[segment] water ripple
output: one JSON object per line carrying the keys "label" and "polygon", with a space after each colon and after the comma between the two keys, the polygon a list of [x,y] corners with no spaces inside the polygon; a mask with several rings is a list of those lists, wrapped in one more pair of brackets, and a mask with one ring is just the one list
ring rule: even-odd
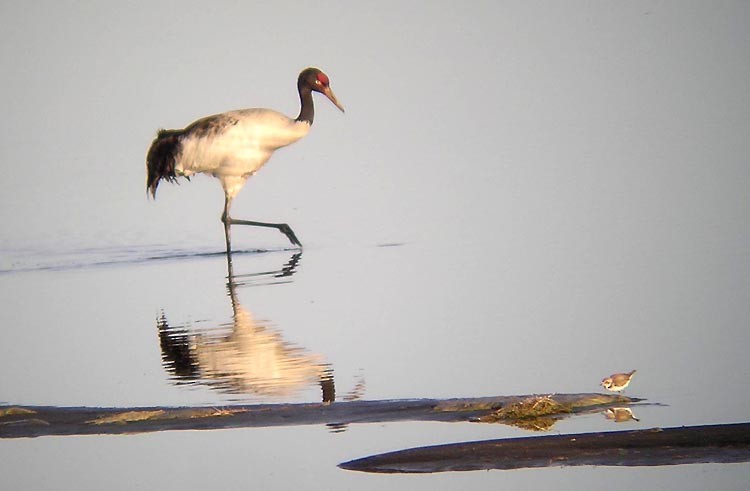
{"label": "water ripple", "polygon": [[[153,245],[155,246],[137,246],[85,248],[61,250],[25,249],[7,249],[0,251],[0,274],[9,274],[23,272],[73,270],[96,267],[122,265],[129,265],[154,261],[167,261],[208,258],[226,255],[224,249],[206,248],[179,248]],[[234,256],[246,254],[259,254],[289,250],[284,248],[274,249],[262,249],[255,248],[232,250]]]}

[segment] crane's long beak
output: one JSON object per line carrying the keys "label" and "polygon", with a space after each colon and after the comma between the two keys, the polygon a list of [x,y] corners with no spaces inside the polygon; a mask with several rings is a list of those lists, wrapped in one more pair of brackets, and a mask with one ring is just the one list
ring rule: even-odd
{"label": "crane's long beak", "polygon": [[343,112],[345,112],[344,108],[339,102],[330,87],[325,87],[322,92],[333,104]]}

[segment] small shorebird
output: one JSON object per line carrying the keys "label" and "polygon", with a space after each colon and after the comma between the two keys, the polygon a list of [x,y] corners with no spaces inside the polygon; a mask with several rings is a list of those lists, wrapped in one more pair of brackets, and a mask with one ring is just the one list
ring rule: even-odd
{"label": "small shorebird", "polygon": [[601,385],[606,389],[613,392],[620,392],[624,390],[629,384],[633,375],[637,370],[632,370],[631,372],[625,373],[619,373],[613,374],[609,377],[602,380]]}
{"label": "small shorebird", "polygon": [[231,253],[230,238],[230,225],[246,225],[275,228],[281,232],[297,247],[302,245],[287,223],[270,223],[230,218],[231,202],[250,177],[264,165],[275,151],[304,137],[309,131],[314,119],[313,91],[324,95],[343,112],[344,108],[338,101],[330,87],[329,77],[318,68],[305,68],[299,75],[297,85],[300,101],[300,113],[294,120],[274,110],[257,108],[232,111],[205,117],[194,122],[183,129],[159,131],[147,154],[147,190],[154,198],[160,180],[175,182],[180,175],[189,178],[192,174],[201,173],[211,175],[219,179],[225,194],[224,210],[221,219],[224,224],[227,253]]}
{"label": "small shorebird", "polygon": [[627,422],[625,421],[633,420],[639,422],[640,420],[634,416],[633,412],[630,408],[622,407],[618,407],[614,408],[609,408],[604,411],[605,418],[612,420],[616,423]]}

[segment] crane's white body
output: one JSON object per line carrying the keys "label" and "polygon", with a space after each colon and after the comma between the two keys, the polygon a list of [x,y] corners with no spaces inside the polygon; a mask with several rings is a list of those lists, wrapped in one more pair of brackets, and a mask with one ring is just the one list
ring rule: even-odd
{"label": "crane's white body", "polygon": [[219,179],[228,198],[233,199],[245,183],[247,179],[262,167],[276,150],[293,143],[305,136],[310,130],[310,124],[305,121],[296,121],[274,110],[257,108],[232,111],[204,118],[193,123],[194,131],[187,131],[179,152],[175,157],[175,174],[188,177],[196,173],[209,174]]}

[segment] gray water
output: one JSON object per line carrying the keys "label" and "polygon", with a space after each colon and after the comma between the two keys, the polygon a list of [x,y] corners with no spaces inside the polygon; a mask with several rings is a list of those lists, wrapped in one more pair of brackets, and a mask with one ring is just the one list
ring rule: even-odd
{"label": "gray water", "polygon": [[[726,302],[696,313],[691,296],[663,294],[660,302],[647,302],[652,292],[602,289],[599,285],[572,285],[573,268],[562,265],[552,288],[557,294],[508,289],[503,282],[545,283],[546,273],[523,279],[493,246],[477,244],[472,252],[445,246],[411,243],[396,246],[306,248],[289,276],[279,276],[295,251],[235,254],[236,316],[226,286],[226,263],[222,254],[177,258],[159,256],[127,263],[114,254],[110,265],[79,266],[61,261],[52,269],[3,273],[0,283],[5,304],[3,323],[13,342],[2,343],[0,378],[4,403],[68,406],[208,406],[261,402],[321,402],[316,366],[332,372],[338,400],[354,395],[367,400],[598,391],[598,381],[613,371],[639,369],[626,393],[659,404],[633,407],[639,421],[615,423],[598,413],[562,420],[551,430],[554,434],[747,421],[748,398],[743,364],[747,334],[735,322],[707,324],[726,310]],[[497,485],[588,487],[604,478],[617,490],[637,485],[697,489],[718,485],[721,489],[744,489],[750,468],[747,464],[681,466],[662,469],[587,468],[479,473],[425,477],[371,476],[337,469],[336,464],[369,454],[429,444],[531,435],[535,433],[500,425],[409,422],[353,425],[338,433],[323,426],[263,429],[171,432],[138,436],[53,437],[1,442],[4,482],[11,488],[58,489],[60,481],[83,488],[187,487],[256,485],[273,489],[303,488],[372,489],[391,484],[409,489]],[[193,357],[203,363],[193,377],[177,375],[160,342],[159,319],[166,319],[173,334],[193,338],[184,344],[205,353]],[[231,368],[263,355],[263,343],[277,353],[274,376],[248,375],[243,387],[226,383]],[[612,296],[637,298],[645,306],[635,314],[629,306],[606,312],[575,303],[579,295],[595,305],[613,301]],[[668,278],[651,275],[651,280],[685,290]],[[224,360],[224,380],[210,369]],[[633,317],[660,320],[635,324]],[[256,344],[237,341],[243,334]]]}
{"label": "gray water", "polygon": [[[226,3],[208,13],[203,5],[70,5],[38,3],[0,6],[0,60],[4,117],[0,123],[0,330],[0,403],[62,406],[214,406],[244,403],[321,402],[321,380],[333,379],[337,400],[465,397],[598,391],[600,379],[614,372],[638,370],[626,394],[648,400],[633,409],[639,420],[615,423],[598,413],[562,420],[550,432],[566,433],[749,421],[750,189],[749,6],[740,2],[498,2],[312,6]],[[500,424],[406,422],[351,425],[340,432],[321,426],[174,432],[119,436],[53,437],[0,441],[0,487],[10,489],[97,489],[247,487],[270,489],[454,489],[458,487],[589,488],[748,489],[749,464],[620,469],[587,467],[406,476],[375,476],[343,471],[336,464],[375,453],[437,443],[531,435]],[[228,296],[219,185],[207,176],[159,189],[156,201],[145,199],[143,157],[158,127],[180,128],[199,117],[241,107],[268,107],[296,115],[295,76],[308,64],[324,68],[347,114],[316,98],[316,122],[307,138],[278,152],[239,195],[232,210],[237,218],[289,222],[305,245],[300,258],[274,230],[235,230],[235,299]],[[248,355],[278,369],[270,375],[248,361]]]}

